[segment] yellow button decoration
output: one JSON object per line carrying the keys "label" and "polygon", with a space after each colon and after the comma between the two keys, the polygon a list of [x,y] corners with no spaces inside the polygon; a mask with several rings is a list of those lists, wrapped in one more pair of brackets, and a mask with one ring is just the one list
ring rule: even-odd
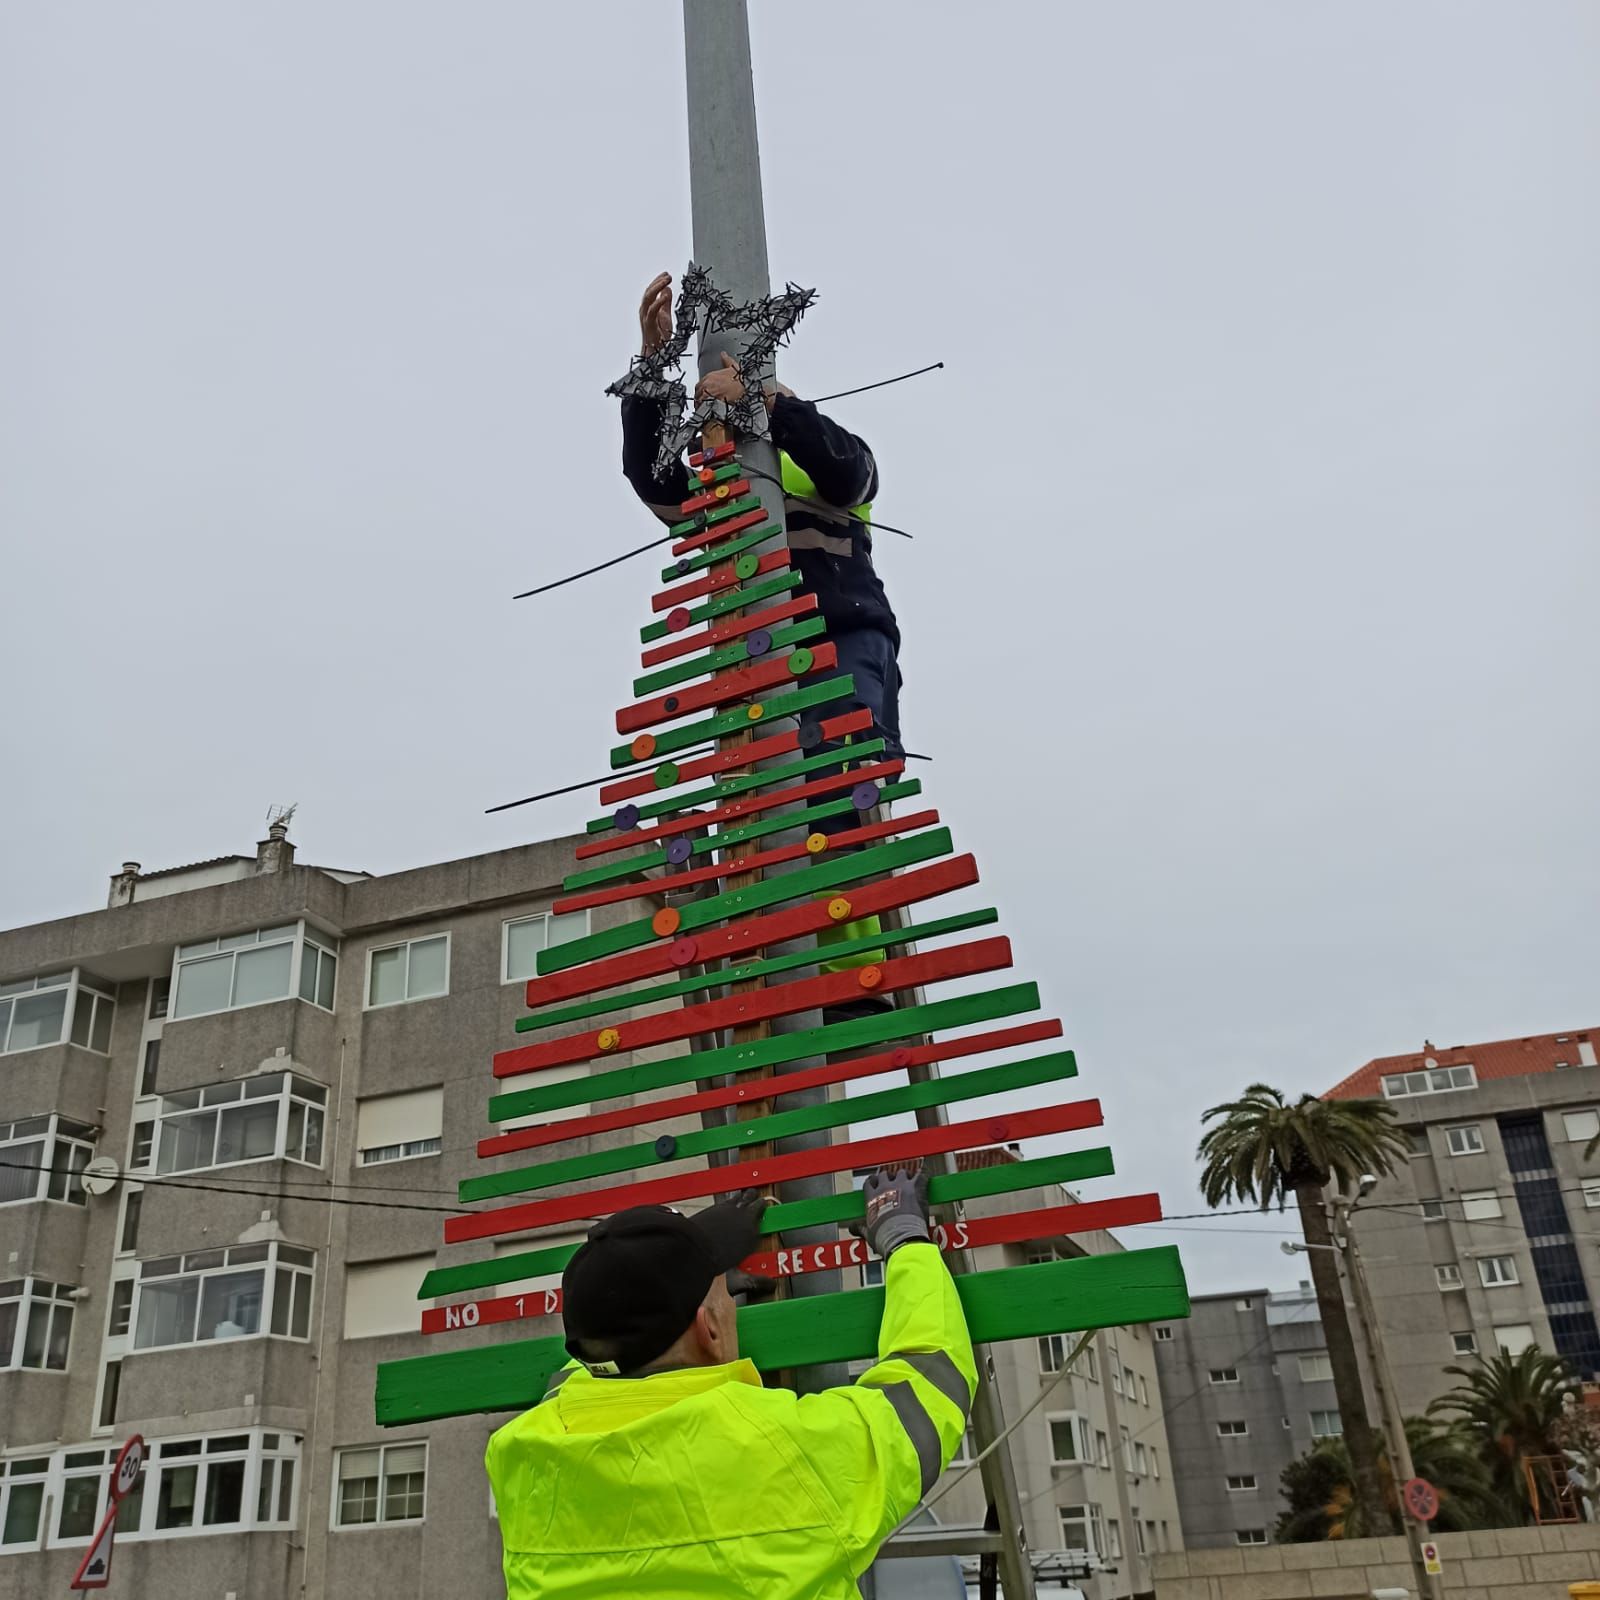
{"label": "yellow button decoration", "polygon": [[805,847],[808,853],[815,855],[825,851],[828,847],[829,841],[827,835],[817,832],[808,836],[805,842]]}
{"label": "yellow button decoration", "polygon": [[828,902],[827,909],[828,916],[835,922],[847,920],[851,916],[852,910],[850,901],[843,897],[836,897]]}
{"label": "yellow button decoration", "polygon": [[600,1030],[597,1039],[599,1050],[606,1051],[614,1050],[620,1043],[620,1033],[615,1027],[608,1027]]}

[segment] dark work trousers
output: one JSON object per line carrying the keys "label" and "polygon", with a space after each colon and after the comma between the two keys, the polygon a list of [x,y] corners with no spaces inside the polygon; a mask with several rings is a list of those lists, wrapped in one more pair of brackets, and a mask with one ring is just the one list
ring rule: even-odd
{"label": "dark work trousers", "polygon": [[[817,750],[839,749],[848,755],[849,743],[881,738],[886,742],[883,753],[866,758],[873,763],[902,756],[899,712],[900,673],[893,639],[877,629],[856,629],[833,638],[837,651],[837,675],[852,674],[856,686],[853,697],[818,708],[816,714],[827,719],[861,708],[872,712],[873,727],[846,740],[826,740]],[[853,810],[821,820],[816,827],[828,835],[850,831],[862,824],[861,814]],[[832,769],[824,768],[818,777]]]}

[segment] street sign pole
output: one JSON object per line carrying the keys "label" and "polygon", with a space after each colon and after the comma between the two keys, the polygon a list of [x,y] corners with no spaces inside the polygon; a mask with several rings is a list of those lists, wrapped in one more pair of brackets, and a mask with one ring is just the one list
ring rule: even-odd
{"label": "street sign pole", "polygon": [[112,1469],[109,1502],[95,1536],[78,1567],[69,1586],[74,1591],[104,1588],[109,1583],[116,1524],[121,1502],[137,1484],[145,1455],[145,1445],[142,1436],[135,1434],[120,1450]]}

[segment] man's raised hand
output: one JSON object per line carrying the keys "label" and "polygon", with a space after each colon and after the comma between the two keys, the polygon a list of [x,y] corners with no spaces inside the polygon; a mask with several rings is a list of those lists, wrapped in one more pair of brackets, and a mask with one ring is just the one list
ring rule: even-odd
{"label": "man's raised hand", "polygon": [[663,272],[655,277],[644,292],[639,311],[641,334],[641,354],[648,357],[671,338],[674,330],[671,278],[669,273]]}

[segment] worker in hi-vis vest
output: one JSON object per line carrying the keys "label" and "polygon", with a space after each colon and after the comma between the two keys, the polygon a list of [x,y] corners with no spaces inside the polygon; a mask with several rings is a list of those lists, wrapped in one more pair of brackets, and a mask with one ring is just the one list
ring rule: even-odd
{"label": "worker in hi-vis vest", "polygon": [[[836,672],[854,677],[854,698],[829,703],[814,714],[827,718],[858,707],[870,711],[874,726],[854,739],[881,739],[885,746],[878,760],[901,757],[899,627],[872,558],[871,504],[880,486],[875,458],[864,441],[779,384],[765,393],[772,442],[779,449],[787,543],[804,591],[813,594],[837,654]],[[660,475],[654,470],[662,408],[652,400],[630,395],[622,400],[624,474],[640,500],[668,524],[681,520],[680,504],[694,492],[685,463],[678,461]],[[671,275],[662,273],[646,289],[639,311],[643,355],[650,355],[673,334]],[[700,380],[694,396],[734,403],[744,396],[744,388],[734,362],[724,354],[721,367]],[[882,931],[875,917],[827,929],[821,943],[838,943]],[[816,830],[830,835],[860,826],[860,817],[848,810],[818,822]],[[884,950],[866,949],[824,964],[826,970],[881,962]],[[872,1010],[893,1004],[889,995],[873,995],[865,1003]]]}
{"label": "worker in hi-vis vest", "polygon": [[889,1533],[911,1512],[954,1455],[964,1432],[977,1377],[960,1301],[929,1230],[925,1176],[899,1172],[867,1179],[864,1233],[887,1266],[877,1361],[851,1385],[804,1396],[765,1386],[752,1362],[740,1359],[736,1310],[723,1276],[756,1250],[763,1199],[749,1192],[689,1217],[660,1206],[634,1208],[597,1223],[564,1271],[562,1310],[572,1364],[557,1373],[545,1400],[493,1434],[485,1456],[502,1534],[507,1600],[701,1600],[712,1595],[768,1600],[858,1600],[858,1580]]}

